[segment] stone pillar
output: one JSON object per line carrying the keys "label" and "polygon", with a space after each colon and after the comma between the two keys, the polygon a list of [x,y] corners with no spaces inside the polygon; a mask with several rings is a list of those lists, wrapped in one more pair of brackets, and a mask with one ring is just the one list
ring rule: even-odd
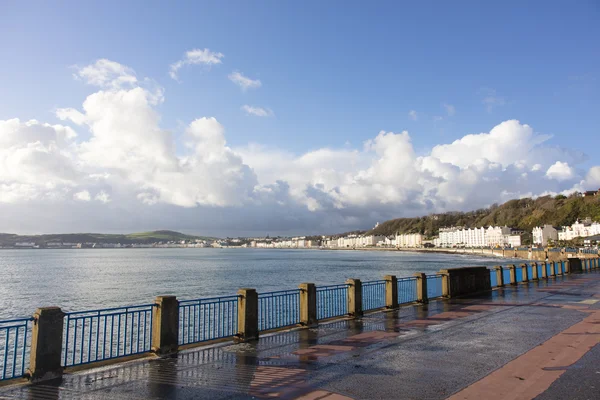
{"label": "stone pillar", "polygon": [[493,269],[494,270],[496,274],[497,286],[500,287],[504,287],[504,281],[503,270],[502,266],[498,265],[499,266],[494,266]]}
{"label": "stone pillar", "polygon": [[61,365],[64,322],[64,314],[59,307],[46,307],[44,308],[38,308],[33,315],[34,320],[33,322],[30,353],[30,364],[26,373],[32,381],[39,381],[58,378],[62,376],[63,369]]}
{"label": "stone pillar", "polygon": [[543,262],[541,263],[542,269],[542,278],[546,278],[548,277],[547,270],[547,262]]}
{"label": "stone pillar", "polygon": [[255,289],[249,288],[242,288],[244,289],[239,289],[237,293],[239,297],[238,302],[238,332],[235,338],[235,342],[244,342],[258,340],[259,335],[258,320],[258,295]]}
{"label": "stone pillar", "polygon": [[537,263],[532,263],[532,275],[531,279],[533,280],[537,280],[539,279],[538,274]]}
{"label": "stone pillar", "polygon": [[157,296],[155,299],[155,306],[153,307],[152,345],[152,351],[160,355],[173,353],[178,350],[179,326],[179,302],[175,296]]}
{"label": "stone pillar", "polygon": [[522,282],[527,282],[529,281],[528,266],[527,264],[521,264],[522,276]]}
{"label": "stone pillar", "polygon": [[438,272],[442,275],[442,294],[444,298],[450,298],[451,294],[450,287],[450,277],[449,273],[445,273],[442,271]]}
{"label": "stone pillar", "polygon": [[363,316],[362,303],[362,284],[360,279],[347,279],[345,283],[349,285],[347,293],[348,295],[347,299],[348,311],[349,315],[355,317],[355,318]]}
{"label": "stone pillar", "polygon": [[307,326],[313,326],[317,324],[317,300],[316,287],[314,283],[303,283],[299,285],[300,293],[300,321],[302,325]]}
{"label": "stone pillar", "polygon": [[514,265],[509,265],[508,268],[509,269],[510,283],[512,285],[516,285],[517,283],[516,270],[516,266]]}
{"label": "stone pillar", "polygon": [[557,261],[555,262],[556,268],[556,274],[559,275],[563,275],[564,271],[563,273],[562,263],[561,261]]}
{"label": "stone pillar", "polygon": [[386,302],[386,307],[392,309],[398,308],[398,284],[396,276],[392,275],[387,275],[384,277],[386,284],[385,288]]}
{"label": "stone pillar", "polygon": [[554,277],[555,275],[556,277],[556,273],[555,262],[551,262],[550,265],[550,276]]}
{"label": "stone pillar", "polygon": [[569,260],[566,260],[565,263],[565,273],[567,273],[567,274],[571,272],[571,265]]}
{"label": "stone pillar", "polygon": [[416,279],[417,295],[417,302],[425,304],[428,303],[427,281],[427,277],[425,273],[416,273],[412,276],[415,276],[417,280]]}

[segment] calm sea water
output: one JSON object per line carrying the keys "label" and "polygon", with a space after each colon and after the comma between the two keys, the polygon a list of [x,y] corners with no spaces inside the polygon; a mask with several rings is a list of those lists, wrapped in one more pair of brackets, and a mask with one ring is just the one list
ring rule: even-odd
{"label": "calm sea water", "polygon": [[431,273],[446,268],[474,265],[496,265],[503,260],[458,255],[411,253],[406,252],[245,249],[120,249],[48,250],[0,250],[0,319],[32,315],[36,307],[57,305],[68,311],[78,311],[110,307],[151,303],[156,295],[176,295],[180,300],[234,294],[240,287],[250,287],[262,292],[296,288],[301,282],[313,282],[319,285],[341,284],[348,278],[359,278],[366,281],[382,279],[384,275],[410,276],[415,272]]}

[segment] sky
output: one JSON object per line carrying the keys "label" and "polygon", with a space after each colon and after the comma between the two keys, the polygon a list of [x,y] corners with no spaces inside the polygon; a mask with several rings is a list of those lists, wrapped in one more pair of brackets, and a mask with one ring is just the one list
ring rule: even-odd
{"label": "sky", "polygon": [[166,229],[213,236],[326,234],[368,228],[387,219],[475,209],[515,198],[600,189],[600,2],[592,0],[531,2],[431,1],[302,1],[194,1],[186,2],[120,1],[0,2],[0,233],[129,232]]}

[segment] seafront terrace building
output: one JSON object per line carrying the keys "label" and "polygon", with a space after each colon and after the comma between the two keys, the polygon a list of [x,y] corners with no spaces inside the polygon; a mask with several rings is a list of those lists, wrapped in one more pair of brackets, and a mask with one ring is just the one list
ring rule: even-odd
{"label": "seafront terrace building", "polygon": [[585,237],[597,235],[600,235],[600,223],[596,222],[592,222],[590,218],[586,218],[585,220],[581,222],[578,220],[570,226],[564,226],[560,232],[558,232],[558,240],[564,241],[568,241],[574,239],[578,237]]}
{"label": "seafront terrace building", "polygon": [[415,248],[422,247],[423,243],[423,236],[419,233],[415,233],[413,234],[400,234],[396,235],[395,242],[395,247],[402,248]]}
{"label": "seafront terrace building", "polygon": [[476,228],[452,227],[440,228],[438,238],[434,240],[435,247],[458,247],[462,246],[467,247],[503,247],[508,246],[517,247],[521,245],[520,235],[512,235],[512,229],[507,227],[491,226],[487,228]]}
{"label": "seafront terrace building", "polygon": [[554,241],[558,240],[558,230],[551,225],[546,224],[542,227],[534,227],[532,231],[533,243],[544,247],[547,246],[550,241]]}

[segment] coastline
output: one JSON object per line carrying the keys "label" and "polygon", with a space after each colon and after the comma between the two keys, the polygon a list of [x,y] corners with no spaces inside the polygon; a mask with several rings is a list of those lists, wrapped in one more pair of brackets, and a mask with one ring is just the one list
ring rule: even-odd
{"label": "coastline", "polygon": [[388,251],[397,252],[420,253],[435,253],[457,255],[473,255],[477,256],[494,258],[519,259],[515,257],[508,257],[501,254],[496,254],[490,249],[447,249],[429,248],[431,249],[423,248],[384,248],[380,247],[350,248],[341,248],[318,248],[318,250],[348,251]]}

